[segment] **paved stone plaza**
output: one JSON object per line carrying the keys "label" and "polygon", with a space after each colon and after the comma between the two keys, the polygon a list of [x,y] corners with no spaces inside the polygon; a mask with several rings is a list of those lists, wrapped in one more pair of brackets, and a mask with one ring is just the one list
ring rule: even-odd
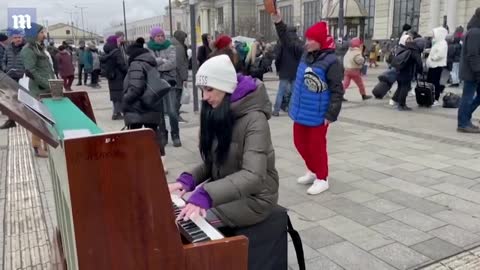
{"label": "paved stone plaza", "polygon": [[[414,269],[426,266],[428,270],[461,269],[480,269],[480,253],[477,247],[480,243],[480,136],[456,133],[456,110],[438,107],[431,109],[420,109],[416,107],[414,99],[409,97],[413,112],[400,112],[389,106],[387,99],[362,102],[356,86],[352,85],[345,96],[350,101],[344,104],[339,121],[330,127],[329,136],[330,190],[318,196],[306,195],[306,187],[296,184],[296,178],[305,172],[305,168],[292,143],[292,123],[286,114],[269,120],[276,153],[276,165],[280,175],[280,204],[288,208],[293,223],[302,236],[308,269],[357,269]],[[27,134],[22,128],[0,131],[0,204],[3,222],[2,259],[3,269],[45,269],[48,265],[49,245],[52,229],[56,222],[47,161],[35,158],[30,154]],[[168,180],[173,182],[176,176],[201,160],[197,150],[198,116],[192,112],[192,104],[181,107],[188,113],[181,115],[190,122],[181,125],[182,148],[167,147]],[[102,89],[89,90],[99,126],[107,131],[121,130],[124,122],[111,120],[111,108],[105,81],[102,81]],[[376,77],[383,68],[370,71],[365,82],[370,91],[377,82]],[[266,83],[273,102],[278,82],[271,75]],[[291,269],[297,269],[293,245],[289,246],[289,258]]]}

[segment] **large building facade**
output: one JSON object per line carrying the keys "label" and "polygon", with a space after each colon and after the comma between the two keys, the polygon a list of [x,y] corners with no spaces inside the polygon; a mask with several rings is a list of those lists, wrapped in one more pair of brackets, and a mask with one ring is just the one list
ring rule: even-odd
{"label": "large building facade", "polygon": [[[458,26],[465,27],[477,7],[480,7],[480,0],[277,0],[277,5],[286,23],[296,27],[299,34],[302,35],[308,27],[321,20],[328,20],[332,25],[330,29],[333,35],[337,37],[338,28],[335,20],[338,20],[338,9],[339,1],[344,1],[346,22],[344,32],[349,38],[356,36],[368,40],[384,40],[392,38],[398,38],[404,24],[410,24],[414,30],[425,36],[431,35],[431,30],[435,27],[446,25],[452,31]],[[236,36],[241,35],[255,38],[260,35],[271,41],[276,40],[276,35],[270,15],[264,9],[263,0],[234,0],[235,19],[235,33],[231,32],[232,12],[232,0],[195,0],[195,19],[197,39],[197,43],[201,43],[200,37],[202,33],[208,33],[215,36],[224,33]],[[159,16],[127,23],[128,39],[139,37],[148,37],[151,27],[158,26],[163,27],[169,36],[169,16]],[[180,30],[190,33],[191,22],[189,0],[176,1],[172,11],[173,31]],[[104,33],[106,37],[118,31],[124,31],[124,26],[120,24],[107,29]],[[167,6],[164,14],[168,14]]]}
{"label": "large building facade", "polygon": [[[350,33],[362,38],[368,39],[383,40],[398,37],[404,24],[408,23],[420,34],[429,36],[432,28],[446,24],[452,31],[458,26],[465,26],[477,7],[480,7],[480,0],[343,0],[345,7],[359,6],[367,13],[345,9],[346,15],[350,12],[362,15],[356,22],[363,25],[356,30],[352,27],[344,30],[346,34]],[[296,27],[301,35],[308,27],[322,19],[328,20],[330,11],[338,9],[339,0],[277,0],[277,4],[286,23]],[[247,35],[254,37],[260,34],[270,40],[276,39],[275,32],[269,14],[264,11],[263,0],[234,0],[236,28],[234,35]],[[231,0],[197,0],[195,5],[197,34],[206,33],[226,33],[231,34]],[[187,26],[190,25],[190,19],[188,1],[184,0],[182,3],[184,22]]]}

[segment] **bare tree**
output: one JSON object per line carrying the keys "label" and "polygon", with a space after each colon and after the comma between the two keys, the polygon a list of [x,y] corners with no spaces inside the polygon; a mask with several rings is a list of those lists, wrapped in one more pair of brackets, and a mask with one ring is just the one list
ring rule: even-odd
{"label": "bare tree", "polygon": [[257,22],[255,17],[251,16],[252,17],[246,17],[240,18],[237,24],[236,34],[243,36],[252,37],[256,37],[258,30]]}

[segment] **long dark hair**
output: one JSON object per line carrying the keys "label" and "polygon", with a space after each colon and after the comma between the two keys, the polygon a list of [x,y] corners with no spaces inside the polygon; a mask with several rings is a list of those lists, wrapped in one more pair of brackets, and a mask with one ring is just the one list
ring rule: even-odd
{"label": "long dark hair", "polygon": [[[217,165],[222,165],[227,157],[232,139],[233,128],[235,119],[230,108],[230,95],[227,94],[217,108],[213,108],[209,103],[203,100],[202,105],[200,123],[200,142],[199,146],[202,159],[207,163],[211,163],[215,161]],[[214,154],[212,149],[215,138],[217,141],[217,146]]]}

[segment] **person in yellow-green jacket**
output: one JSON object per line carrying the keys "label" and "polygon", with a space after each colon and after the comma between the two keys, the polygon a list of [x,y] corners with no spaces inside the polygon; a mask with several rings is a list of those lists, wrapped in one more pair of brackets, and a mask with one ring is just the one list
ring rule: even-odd
{"label": "person in yellow-green jacket", "polygon": [[[29,79],[29,89],[32,96],[38,99],[41,94],[50,92],[50,88],[48,80],[55,78],[52,59],[46,51],[44,43],[47,35],[44,27],[33,22],[30,29],[25,29],[25,36],[27,43],[23,48],[20,54],[22,58],[25,70],[25,73]],[[47,157],[46,146],[38,137],[32,134],[32,144],[36,156],[41,157]]]}

